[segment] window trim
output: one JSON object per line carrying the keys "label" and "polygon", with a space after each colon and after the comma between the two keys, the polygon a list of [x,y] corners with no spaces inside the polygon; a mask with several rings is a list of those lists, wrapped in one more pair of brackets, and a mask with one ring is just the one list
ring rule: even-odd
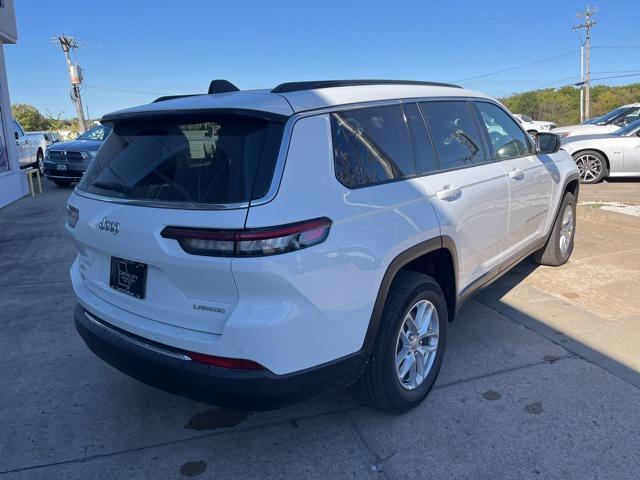
{"label": "window trim", "polygon": [[[416,173],[415,178],[439,171],[442,171],[441,164],[436,151],[430,129],[424,118],[423,113],[417,102],[402,102],[401,104],[407,126],[412,144],[412,150],[414,158],[415,171]],[[436,169],[432,171],[420,173],[418,170],[416,145],[416,141],[413,130],[409,124],[409,122],[404,105],[414,105],[419,115],[428,137],[436,166]]]}
{"label": "window trim", "polygon": [[537,156],[536,150],[530,135],[522,126],[520,122],[514,120],[516,125],[524,135],[531,152],[527,154],[517,156],[504,159],[493,159],[494,154],[493,147],[486,125],[484,125],[478,105],[480,103],[486,103],[494,106],[501,110],[509,117],[513,120],[514,116],[498,103],[484,100],[475,100],[470,103],[473,103],[473,108],[478,123],[479,123],[491,154],[491,159],[489,163],[501,162],[533,156]]}
{"label": "window trim", "polygon": [[[335,112],[379,106],[403,104],[450,101],[465,101],[474,104],[471,108],[476,122],[478,121],[474,102],[483,102],[495,105],[500,108],[513,118],[513,115],[494,99],[487,97],[457,96],[434,96],[432,97],[416,97],[368,101],[329,107],[297,113],[290,118],[296,121],[308,117],[326,115],[329,122],[328,115]],[[339,185],[349,190],[356,190],[402,181],[461,170],[496,163],[503,162],[508,160],[494,160],[485,154],[486,161],[482,163],[475,163],[447,169],[440,169],[400,179],[395,179],[378,183],[355,188],[346,187],[336,179]],[[528,133],[520,126],[521,130],[525,133],[530,144],[534,150],[532,154],[511,158],[510,160],[538,155],[532,140]],[[276,196],[282,177],[282,170],[276,180],[275,173],[273,181],[277,181],[277,188],[272,184]],[[273,198],[268,199],[264,198],[258,203],[252,201],[251,205],[261,205],[270,202]],[[335,162],[331,151],[331,168],[335,170]],[[483,144],[487,142],[485,134],[481,133]],[[282,167],[283,171],[286,160],[286,155]],[[440,163],[436,154],[436,160]]]}

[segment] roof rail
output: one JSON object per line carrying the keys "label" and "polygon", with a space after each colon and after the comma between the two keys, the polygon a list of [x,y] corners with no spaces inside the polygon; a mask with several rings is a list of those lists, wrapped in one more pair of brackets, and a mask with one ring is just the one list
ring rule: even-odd
{"label": "roof rail", "polygon": [[452,84],[436,82],[403,80],[384,80],[366,79],[364,80],[330,80],[308,81],[281,83],[270,91],[273,93],[284,93],[323,88],[350,86],[383,85],[409,85],[436,86],[456,88],[462,88],[461,86]]}

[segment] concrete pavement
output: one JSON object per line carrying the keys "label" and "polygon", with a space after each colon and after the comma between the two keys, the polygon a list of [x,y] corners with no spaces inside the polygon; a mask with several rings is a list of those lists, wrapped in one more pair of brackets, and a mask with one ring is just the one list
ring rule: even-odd
{"label": "concrete pavement", "polygon": [[538,268],[527,262],[467,303],[450,327],[446,359],[435,389],[422,405],[406,415],[384,415],[363,405],[353,388],[331,393],[283,410],[250,414],[226,411],[157,391],[117,372],[93,356],[78,337],[72,323],[73,297],[66,272],[74,254],[64,228],[64,200],[70,191],[47,186],[44,196],[24,199],[0,211],[0,363],[0,479],[139,478],[559,478],[637,478],[640,467],[640,395],[638,283],[637,279],[638,233],[633,224],[621,226],[581,216],[574,256],[569,264],[558,269]]}

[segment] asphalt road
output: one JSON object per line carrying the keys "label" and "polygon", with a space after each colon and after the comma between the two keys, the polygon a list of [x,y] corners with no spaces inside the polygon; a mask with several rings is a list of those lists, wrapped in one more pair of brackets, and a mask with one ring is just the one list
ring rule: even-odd
{"label": "asphalt road", "polygon": [[[576,248],[571,262],[562,268],[537,268],[528,261],[467,303],[450,328],[446,358],[436,387],[422,405],[406,415],[386,415],[365,407],[353,389],[334,392],[283,410],[250,414],[221,410],[154,390],[114,370],[93,356],[77,336],[71,319],[74,302],[67,271],[75,253],[63,227],[65,200],[70,191],[46,184],[45,194],[34,199],[26,198],[0,210],[0,475],[0,479],[166,478],[297,478],[487,478],[636,479],[640,470],[640,271],[640,219],[589,209],[580,209]],[[588,188],[595,196],[599,187],[615,197],[608,184]]]}

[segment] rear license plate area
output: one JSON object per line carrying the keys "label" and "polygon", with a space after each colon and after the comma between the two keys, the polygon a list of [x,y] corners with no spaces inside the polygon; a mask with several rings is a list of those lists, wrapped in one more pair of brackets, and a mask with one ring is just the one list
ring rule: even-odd
{"label": "rear license plate area", "polygon": [[146,292],[147,264],[133,261],[117,257],[111,257],[110,278],[110,287],[118,292],[140,299],[144,299]]}

